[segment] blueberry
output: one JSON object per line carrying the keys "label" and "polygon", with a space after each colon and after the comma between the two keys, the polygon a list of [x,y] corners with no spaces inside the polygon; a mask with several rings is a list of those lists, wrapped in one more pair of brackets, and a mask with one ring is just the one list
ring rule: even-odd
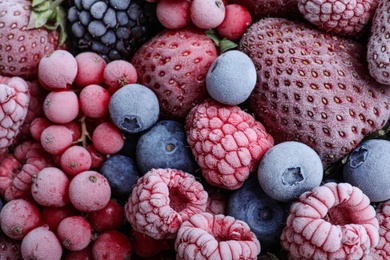
{"label": "blueberry", "polygon": [[274,146],[266,152],[260,161],[257,173],[258,175],[258,180],[265,193],[266,193],[275,200],[287,202],[297,199],[302,193],[320,185],[323,177],[323,164],[318,154],[309,146],[300,142],[289,141],[280,143]]}
{"label": "blueberry", "polygon": [[135,133],[143,131],[149,128],[157,122],[159,115],[159,104],[157,96],[148,88],[140,84],[128,84],[117,90],[111,97],[109,104],[109,114],[112,121],[121,131],[128,133]]}
{"label": "blueberry", "polygon": [[130,194],[140,175],[139,171],[136,164],[136,161],[129,157],[121,154],[117,154],[109,157],[105,160],[100,169],[100,173],[105,176],[111,186],[111,190],[113,197],[120,198],[127,198]]}
{"label": "blueberry", "polygon": [[287,218],[289,205],[286,203],[276,201],[267,195],[261,188],[258,182],[255,174],[253,174],[245,181],[242,187],[237,190],[232,191],[228,200],[227,207],[227,214],[237,219],[243,220],[245,222],[249,225],[252,231],[260,242],[263,251],[278,246],[280,241],[280,236]]}
{"label": "blueberry", "polygon": [[382,202],[390,199],[390,159],[389,161],[390,153],[390,141],[382,139],[371,139],[361,143],[350,153],[346,162],[343,168],[343,176],[345,181],[361,189],[369,198],[371,202]]}
{"label": "blueberry", "polygon": [[170,120],[160,120],[153,127],[143,134],[140,137],[137,143],[136,150],[136,156],[137,164],[142,174],[144,174],[153,168],[169,168],[182,170],[182,171],[194,174],[197,168],[195,160],[186,140],[184,125],[178,122]]}
{"label": "blueberry", "polygon": [[224,53],[217,57],[208,71],[206,78],[206,84],[207,90],[212,98],[221,103],[229,105],[237,105],[244,102],[248,98],[255,86],[257,79],[256,69],[251,59],[243,52],[236,50],[232,50]]}

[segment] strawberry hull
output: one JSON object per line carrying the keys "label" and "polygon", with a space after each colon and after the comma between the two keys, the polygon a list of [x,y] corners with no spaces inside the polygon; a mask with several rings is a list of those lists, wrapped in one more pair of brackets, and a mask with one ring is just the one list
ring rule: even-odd
{"label": "strawberry hull", "polygon": [[256,67],[258,79],[256,86],[249,99],[249,106],[256,116],[264,125],[267,130],[274,138],[276,143],[287,141],[297,141],[305,143],[317,151],[326,167],[337,161],[357,146],[364,136],[383,127],[390,113],[389,108],[389,92],[388,87],[377,82],[370,76],[366,65],[363,61],[365,56],[365,48],[356,42],[321,32],[305,24],[290,21],[280,18],[265,18],[252,25],[240,41],[239,49],[251,57]]}

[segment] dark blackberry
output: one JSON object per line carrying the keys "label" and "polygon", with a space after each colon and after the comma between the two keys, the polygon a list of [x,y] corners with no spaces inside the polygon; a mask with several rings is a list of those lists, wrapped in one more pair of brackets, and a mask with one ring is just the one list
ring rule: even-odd
{"label": "dark blackberry", "polygon": [[108,62],[119,59],[130,60],[139,47],[156,34],[163,29],[156,16],[156,3],[148,2],[144,0],[70,0],[67,13],[68,17],[68,32],[71,37],[71,44],[76,52],[92,51],[99,54]]}

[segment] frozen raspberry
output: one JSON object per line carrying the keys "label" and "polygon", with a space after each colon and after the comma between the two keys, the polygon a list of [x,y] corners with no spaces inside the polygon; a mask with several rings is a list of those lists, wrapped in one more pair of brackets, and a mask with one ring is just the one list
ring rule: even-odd
{"label": "frozen raspberry", "polygon": [[63,219],[59,224],[57,230],[57,236],[61,243],[63,247],[71,251],[78,251],[83,249],[88,246],[92,239],[92,228],[90,224],[84,217],[78,216],[70,216]]}
{"label": "frozen raspberry", "polygon": [[19,133],[22,125],[26,117],[30,100],[29,88],[27,83],[24,79],[17,77],[12,77],[5,83],[0,83],[0,148],[4,148],[10,146],[13,142],[16,137]]}
{"label": "frozen raspberry", "polygon": [[87,52],[82,52],[76,55],[75,59],[77,63],[77,73],[75,79],[75,83],[80,86],[83,87],[93,84],[101,84],[103,81],[103,73],[105,68],[107,64],[105,60],[98,54],[94,52],[85,51]]}
{"label": "frozen raspberry", "polygon": [[41,259],[60,260],[63,252],[62,247],[59,241],[54,233],[46,226],[42,226],[34,229],[28,233],[22,241],[21,246],[21,250],[23,259]]}
{"label": "frozen raspberry", "polygon": [[348,183],[338,183],[330,182],[303,193],[299,198],[290,208],[290,215],[288,216],[286,225],[281,234],[281,243],[283,248],[288,252],[290,259],[359,259],[369,254],[370,250],[378,244],[379,240],[379,227],[378,220],[375,216],[375,210],[370,204],[368,197],[358,188],[353,186]]}
{"label": "frozen raspberry", "polygon": [[208,199],[206,209],[205,211],[211,213],[215,215],[220,214],[226,214],[226,211],[228,202],[229,194],[230,194],[228,190],[222,189],[215,186],[209,185],[204,185],[206,191],[207,191],[208,195]]}
{"label": "frozen raspberry", "polygon": [[33,229],[39,226],[41,217],[39,210],[35,203],[31,201],[23,199],[15,199],[5,204],[0,213],[0,222],[1,228],[6,235],[11,238],[17,240],[21,240]]}
{"label": "frozen raspberry", "polygon": [[185,259],[213,259],[217,260],[221,259],[256,259],[260,252],[260,244],[254,233],[250,229],[248,225],[244,222],[235,218],[221,214],[214,215],[210,213],[205,212],[196,214],[182,224],[177,234],[175,242],[176,260]]}
{"label": "frozen raspberry", "polygon": [[51,53],[42,57],[39,63],[38,68],[38,79],[43,87],[49,90],[60,90],[69,89],[73,83],[76,77],[78,69],[77,62],[73,54],[66,50],[56,50]]}
{"label": "frozen raspberry", "polygon": [[102,209],[107,205],[110,199],[111,195],[111,189],[107,180],[103,175],[96,171],[85,171],[76,175],[71,181],[69,185],[69,189],[68,193],[69,195],[70,201],[75,208],[83,212],[90,212]]}
{"label": "frozen raspberry", "polygon": [[47,206],[60,207],[64,206],[69,202],[68,191],[69,183],[69,179],[63,171],[56,167],[46,167],[39,172],[33,179],[33,183],[31,189],[32,196],[37,203],[42,206]]}
{"label": "frozen raspberry", "polygon": [[115,230],[110,230],[99,234],[92,246],[92,254],[94,260],[119,259],[130,259],[132,254],[132,244],[129,238],[123,233],[119,231]]}
{"label": "frozen raspberry", "polygon": [[197,181],[193,175],[176,169],[152,169],[139,179],[132,192],[125,206],[126,217],[132,226],[134,230],[145,234],[155,239],[174,238],[182,222],[186,220],[193,215],[205,211],[208,195],[201,183]]}
{"label": "frozen raspberry", "polygon": [[221,187],[230,190],[238,189],[248,177],[251,172],[256,168],[262,156],[273,146],[274,142],[272,136],[267,133],[263,125],[257,121],[249,114],[240,109],[240,107],[224,105],[209,99],[196,106],[191,110],[186,119],[186,124],[187,140],[207,182],[212,185]]}

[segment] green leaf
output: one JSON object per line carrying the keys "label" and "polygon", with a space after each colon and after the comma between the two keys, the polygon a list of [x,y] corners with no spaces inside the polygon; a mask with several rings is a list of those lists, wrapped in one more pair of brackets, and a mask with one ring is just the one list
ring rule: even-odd
{"label": "green leaf", "polygon": [[43,12],[49,10],[50,10],[50,2],[48,1],[44,1],[44,2],[34,6],[33,4],[32,8],[33,6],[33,11],[36,12]]}
{"label": "green leaf", "polygon": [[207,30],[206,29],[205,33],[214,43],[217,46],[219,46],[220,39],[215,30],[211,29]]}
{"label": "green leaf", "polygon": [[43,26],[47,23],[48,19],[51,15],[52,11],[50,9],[42,12],[31,12],[31,13],[28,26],[27,25],[27,29],[30,29],[39,28]]}
{"label": "green leaf", "polygon": [[226,39],[222,39],[219,44],[221,54],[222,53],[223,53],[229,50],[231,50],[237,48],[238,44],[232,41]]}
{"label": "green leaf", "polygon": [[43,3],[48,3],[50,5],[49,1],[51,0],[47,1],[49,0],[33,0],[31,5],[33,6],[31,7],[35,7]]}

